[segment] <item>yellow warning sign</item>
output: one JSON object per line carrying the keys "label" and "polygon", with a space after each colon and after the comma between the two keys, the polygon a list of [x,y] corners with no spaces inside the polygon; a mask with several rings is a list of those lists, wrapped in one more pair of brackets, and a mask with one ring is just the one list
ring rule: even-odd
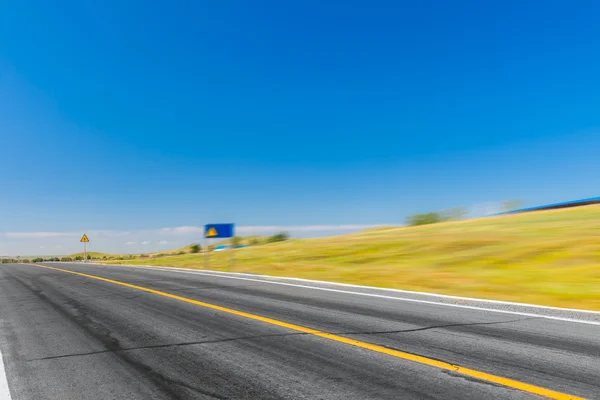
{"label": "yellow warning sign", "polygon": [[207,232],[205,236],[208,237],[214,237],[218,236],[217,230],[213,227],[210,227]]}
{"label": "yellow warning sign", "polygon": [[85,235],[87,234],[83,234],[82,238],[81,238],[80,242],[86,243],[90,241],[89,240],[87,236]]}

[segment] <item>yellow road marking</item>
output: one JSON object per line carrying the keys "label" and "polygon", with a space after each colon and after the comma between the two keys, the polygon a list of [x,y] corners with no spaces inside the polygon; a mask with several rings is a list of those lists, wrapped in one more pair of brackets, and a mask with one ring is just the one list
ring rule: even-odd
{"label": "yellow road marking", "polygon": [[269,318],[192,299],[140,286],[84,273],[53,267],[35,264],[28,265],[77,275],[110,283],[150,293],[215,310],[243,317],[300,332],[306,333],[342,343],[426,365],[455,372],[484,381],[491,382],[496,384],[552,399],[567,400],[585,400],[582,398],[555,391],[518,381],[471,369],[425,357],[412,354],[361,341],[356,340],[325,332]]}

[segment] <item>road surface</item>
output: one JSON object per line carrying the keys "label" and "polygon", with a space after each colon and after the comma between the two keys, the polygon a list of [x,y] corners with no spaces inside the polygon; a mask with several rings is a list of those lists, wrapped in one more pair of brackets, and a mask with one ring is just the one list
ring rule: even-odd
{"label": "road surface", "polygon": [[[239,278],[209,273],[200,274],[174,270],[58,263],[40,265],[0,265],[0,347],[11,399],[87,399],[479,399],[600,398],[600,326],[520,313],[493,312],[426,302],[395,299],[390,292],[371,290],[367,296],[344,290],[320,290],[301,284],[280,284],[261,278]],[[3,391],[0,376],[0,399],[10,398]]]}

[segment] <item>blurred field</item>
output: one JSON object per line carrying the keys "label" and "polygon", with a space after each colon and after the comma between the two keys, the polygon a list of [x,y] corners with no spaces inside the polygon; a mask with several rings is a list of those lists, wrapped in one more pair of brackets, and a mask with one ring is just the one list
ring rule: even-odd
{"label": "blurred field", "polygon": [[[600,205],[445,223],[416,227],[378,228],[354,234],[326,238],[289,240],[285,242],[236,250],[236,262],[233,271],[316,279],[402,289],[557,306],[600,310]],[[124,263],[204,268],[202,254],[186,254],[145,260],[129,260]],[[211,269],[227,270],[228,252],[211,253]]]}

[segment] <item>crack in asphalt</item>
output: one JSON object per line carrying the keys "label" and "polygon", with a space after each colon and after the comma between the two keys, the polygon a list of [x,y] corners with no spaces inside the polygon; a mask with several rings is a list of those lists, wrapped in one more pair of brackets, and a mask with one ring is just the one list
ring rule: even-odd
{"label": "crack in asphalt", "polygon": [[[258,335],[247,336],[201,341],[185,342],[132,347],[128,348],[122,347],[91,352],[81,353],[76,353],[53,356],[38,358],[27,360],[27,362],[50,360],[73,357],[77,357],[101,354],[132,351],[148,349],[154,349],[195,345],[214,344],[244,340],[268,338],[278,337],[301,336],[312,335],[312,334],[301,332],[295,332],[293,333]],[[500,321],[484,323],[471,323],[455,324],[437,325],[413,329],[402,330],[382,331],[342,332],[321,332],[337,335],[373,335],[384,334],[407,333],[449,327],[473,326],[478,325],[492,325],[517,322],[537,318],[536,317],[527,318],[504,321]]]}
{"label": "crack in asphalt", "polygon": [[437,325],[418,328],[402,330],[381,331],[359,332],[343,332],[335,333],[333,334],[346,335],[372,335],[383,334],[406,333],[423,331],[441,328],[470,326],[493,325],[518,322],[528,320],[539,319],[542,317],[530,317],[524,318],[504,321],[486,322],[464,323]]}
{"label": "crack in asphalt", "polygon": [[225,343],[226,342],[253,339],[276,337],[293,336],[306,335],[308,333],[298,332],[296,333],[276,334],[247,336],[212,340],[188,342],[174,343],[154,345],[143,346],[127,348],[125,347],[117,349],[109,349],[92,352],[68,354],[55,356],[52,356],[27,360],[29,362],[74,357],[120,352],[134,351],[139,350],[164,348],[196,345]]}

